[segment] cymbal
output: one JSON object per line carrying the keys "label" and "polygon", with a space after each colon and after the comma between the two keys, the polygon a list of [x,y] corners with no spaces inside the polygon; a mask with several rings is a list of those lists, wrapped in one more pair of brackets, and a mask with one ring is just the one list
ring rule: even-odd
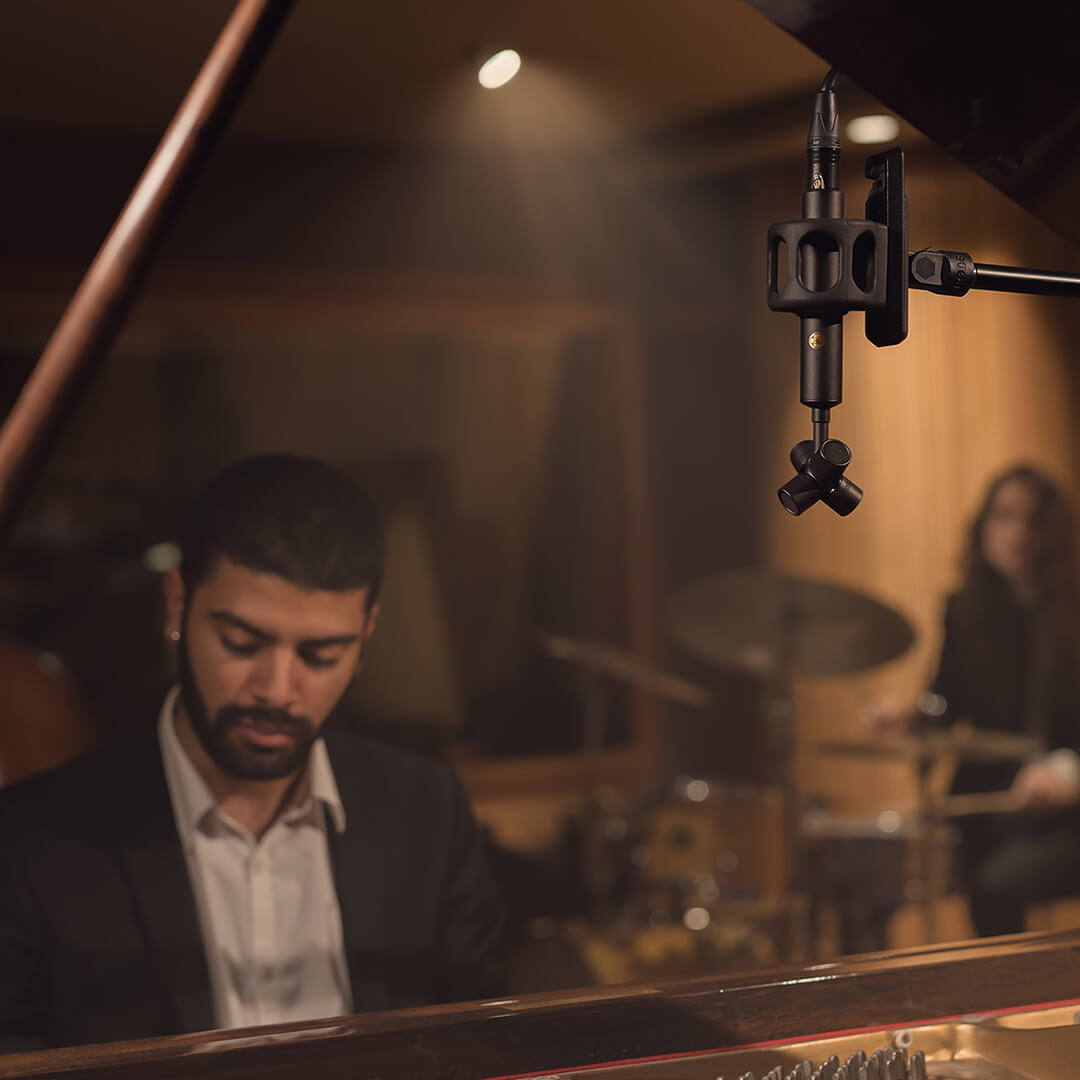
{"label": "cymbal", "polygon": [[672,638],[700,660],[761,675],[779,671],[802,676],[850,674],[880,665],[905,653],[916,637],[913,628],[904,616],[871,597],[847,587],[821,581],[748,570],[742,570],[691,583],[676,594],[668,605],[666,623]]}
{"label": "cymbal", "polygon": [[1036,736],[958,727],[951,729],[914,734],[890,735],[878,735],[869,741],[828,740],[817,743],[815,748],[826,753],[862,757],[919,760],[932,760],[945,755],[952,755],[964,760],[981,761],[1020,761],[1044,751],[1043,742]]}
{"label": "cymbal", "polygon": [[530,636],[534,644],[552,658],[575,664],[594,674],[603,675],[646,691],[652,692],[675,702],[701,708],[707,708],[713,700],[710,692],[696,684],[646,665],[631,654],[612,644],[590,639],[579,639],[537,632]]}

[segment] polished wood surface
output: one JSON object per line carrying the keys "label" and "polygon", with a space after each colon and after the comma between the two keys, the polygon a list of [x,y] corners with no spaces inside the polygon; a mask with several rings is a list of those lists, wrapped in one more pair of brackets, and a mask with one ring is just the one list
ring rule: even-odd
{"label": "polished wood surface", "polygon": [[1044,1008],[1074,1000],[1080,991],[1080,932],[1032,935],[849,958],[837,962],[724,977],[564,992],[497,1001],[355,1016],[347,1019],[12,1055],[0,1059],[0,1078],[60,1077],[170,1080],[183,1077],[319,1076],[323,1080],[368,1077],[461,1080],[543,1074],[661,1057],[723,1051],[765,1043],[796,1043],[817,1035],[920,1025],[981,1013]]}

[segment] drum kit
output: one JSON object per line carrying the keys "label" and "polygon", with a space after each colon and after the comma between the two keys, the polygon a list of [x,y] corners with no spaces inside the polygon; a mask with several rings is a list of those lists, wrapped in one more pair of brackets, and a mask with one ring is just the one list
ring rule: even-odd
{"label": "drum kit", "polygon": [[[795,762],[796,735],[792,683],[798,677],[857,674],[902,656],[913,644],[916,634],[905,616],[869,596],[838,584],[761,572],[741,571],[692,583],[674,596],[666,611],[666,629],[672,642],[702,662],[765,680],[773,785],[713,779],[710,775],[680,775],[631,798],[594,801],[589,828],[601,841],[584,846],[589,855],[630,871],[586,875],[594,880],[625,882],[622,893],[603,905],[609,954],[613,938],[623,943],[618,963],[608,966],[622,978],[686,973],[688,947],[702,970],[820,956],[821,911],[835,913],[838,952],[885,948],[885,922],[905,901],[921,901],[926,938],[936,940],[934,901],[943,891],[952,816],[1007,809],[1002,795],[937,799],[926,781],[932,767],[943,759],[1022,760],[1040,748],[1031,738],[957,728],[815,744],[818,753],[861,760],[907,762],[915,769],[918,797],[906,813],[891,808],[855,818],[806,804]],[[579,667],[584,675],[608,678],[677,703],[706,710],[712,706],[712,694],[701,686],[643,663],[614,645],[539,634],[533,642],[551,656]],[[667,957],[682,956],[675,967],[639,959],[659,934],[666,934]]]}

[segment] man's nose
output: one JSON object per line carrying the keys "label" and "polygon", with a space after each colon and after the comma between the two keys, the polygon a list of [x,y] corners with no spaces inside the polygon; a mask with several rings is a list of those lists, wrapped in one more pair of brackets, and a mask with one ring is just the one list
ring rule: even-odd
{"label": "man's nose", "polygon": [[296,681],[297,671],[296,658],[291,650],[283,648],[270,648],[262,651],[252,671],[250,685],[252,693],[259,702],[275,706],[287,706],[295,700],[297,692]]}

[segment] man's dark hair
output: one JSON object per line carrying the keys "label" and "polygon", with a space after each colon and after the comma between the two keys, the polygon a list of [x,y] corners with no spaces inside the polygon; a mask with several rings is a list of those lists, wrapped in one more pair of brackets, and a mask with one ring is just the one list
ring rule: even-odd
{"label": "man's dark hair", "polygon": [[382,576],[385,544],[383,529],[370,498],[347,474],[323,461],[282,453],[249,458],[227,468],[212,479],[193,504],[183,532],[181,573],[188,596],[211,572],[220,556],[248,569],[278,576],[300,587],[339,592],[367,587],[369,604],[376,600]]}

